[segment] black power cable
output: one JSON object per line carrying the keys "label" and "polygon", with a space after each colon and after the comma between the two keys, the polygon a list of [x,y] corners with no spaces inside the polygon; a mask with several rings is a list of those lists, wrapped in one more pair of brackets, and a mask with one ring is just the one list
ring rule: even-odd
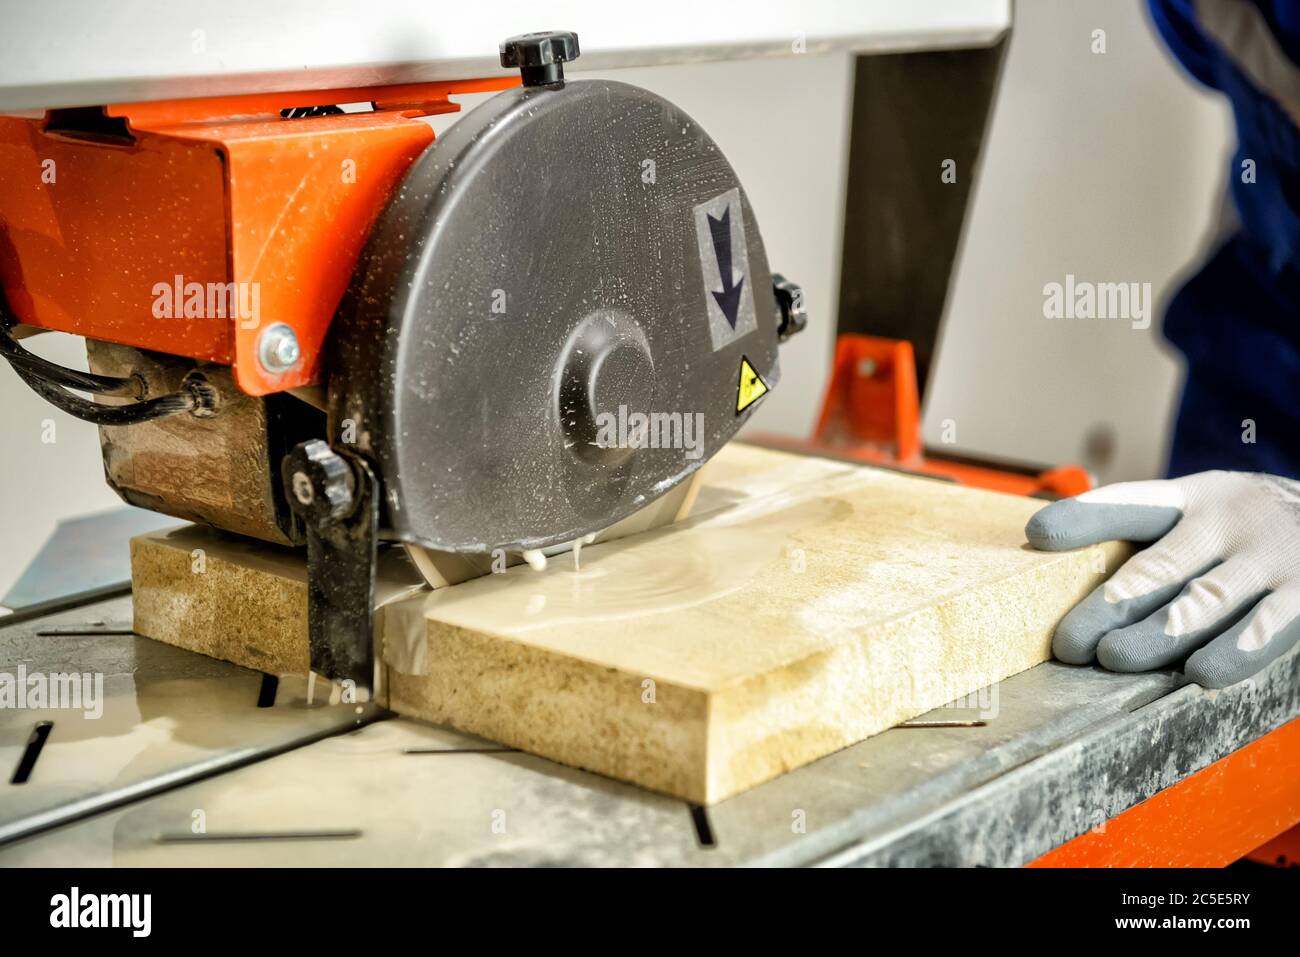
{"label": "black power cable", "polygon": [[136,378],[121,378],[101,375],[65,368],[25,350],[12,334],[12,322],[0,320],[0,352],[17,370],[25,370],[42,379],[61,386],[102,395],[123,395],[139,399],[143,398],[144,388],[142,381]]}
{"label": "black power cable", "polygon": [[[67,369],[25,350],[11,332],[15,322],[0,310],[0,352],[26,384],[57,408],[77,418],[99,425],[129,425],[183,412],[211,414],[216,410],[217,392],[199,376],[187,377],[180,391],[146,399],[144,381],[138,377],[121,378]],[[100,404],[73,394],[70,389],[102,395],[132,397],[139,400],[128,404],[116,405]]]}

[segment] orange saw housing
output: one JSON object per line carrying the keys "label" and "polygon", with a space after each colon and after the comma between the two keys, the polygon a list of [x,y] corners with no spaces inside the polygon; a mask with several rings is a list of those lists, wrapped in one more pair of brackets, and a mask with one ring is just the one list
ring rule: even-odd
{"label": "orange saw housing", "polygon": [[[419,117],[460,110],[451,95],[499,90],[520,84],[518,76],[441,83],[109,105],[99,110],[51,110],[38,118],[0,117],[0,283],[16,320],[33,326],[231,366],[239,388],[255,397],[317,382],[322,344],[372,224],[411,164],[434,139],[433,128]],[[258,331],[281,322],[295,331],[302,359],[281,375],[266,371],[256,359]],[[281,110],[369,101],[374,111],[286,119]]]}

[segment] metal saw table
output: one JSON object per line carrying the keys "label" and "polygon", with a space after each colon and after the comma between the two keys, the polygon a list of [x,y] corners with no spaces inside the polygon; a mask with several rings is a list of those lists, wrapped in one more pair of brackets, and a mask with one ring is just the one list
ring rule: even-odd
{"label": "metal saw table", "polygon": [[[92,719],[77,711],[0,708],[0,865],[566,865],[1023,864],[1105,825],[1155,794],[1168,795],[1205,768],[1285,734],[1290,756],[1300,754],[1300,652],[1292,651],[1248,683],[1214,693],[1187,684],[1174,671],[1125,676],[1048,662],[996,685],[986,714],[945,707],[705,809],[441,728],[348,705],[307,704],[306,688],[133,635],[130,594],[124,585],[115,594],[83,593],[0,619],[0,674],[88,672],[104,675],[103,715]],[[958,143],[961,168],[974,167],[1012,17],[1007,1],[748,6],[746,18],[683,3],[652,18],[625,18],[608,3],[583,6],[584,69],[841,50],[857,55],[847,200],[856,233],[845,237],[839,332],[861,332],[862,315],[917,344],[923,385],[970,186],[965,176],[942,224],[912,213],[920,202],[901,154],[936,128]],[[404,0],[381,17],[344,17],[334,4],[231,2],[204,5],[205,15],[153,1],[122,9],[50,0],[0,36],[0,111],[22,111],[110,102],[424,82],[499,74],[495,43],[534,10],[520,1],[438,17],[427,4]],[[923,230],[904,245],[933,250],[898,276],[872,264],[867,239],[880,221]],[[931,308],[853,310],[887,282],[938,298]],[[957,50],[958,59],[910,61],[905,79],[897,60],[870,53]],[[894,98],[917,88],[920,75],[943,94],[914,110]],[[888,106],[891,135],[879,136],[871,122]],[[953,85],[948,65],[972,78]]]}
{"label": "metal saw table", "polygon": [[948,707],[879,735],[705,810],[442,728],[350,705],[306,704],[305,688],[132,635],[130,598],[124,593],[0,620],[0,672],[87,670],[104,674],[103,716],[95,720],[75,711],[0,710],[0,865],[90,866],[367,865],[1016,865],[1027,863],[1271,732],[1300,714],[1300,655],[1289,653],[1252,681],[1213,694],[1186,683],[1174,672],[1122,675],[1048,662],[1003,682],[982,699],[985,716]]}

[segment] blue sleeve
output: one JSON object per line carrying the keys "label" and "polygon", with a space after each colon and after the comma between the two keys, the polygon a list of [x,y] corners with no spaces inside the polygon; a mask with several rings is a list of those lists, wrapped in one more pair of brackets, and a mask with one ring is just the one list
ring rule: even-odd
{"label": "blue sleeve", "polygon": [[[1195,0],[1148,0],[1148,6],[1155,28],[1168,48],[1193,78],[1210,88],[1221,89],[1215,77],[1214,60],[1223,54],[1204,36],[1195,9]],[[1292,62],[1300,65],[1300,0],[1252,0],[1279,46]]]}
{"label": "blue sleeve", "polygon": [[1293,63],[1300,63],[1300,3],[1295,0],[1253,0],[1268,24],[1271,32],[1279,45]]}
{"label": "blue sleeve", "polygon": [[1155,28],[1170,51],[1191,76],[1207,87],[1218,89],[1215,77],[1214,62],[1216,53],[1204,36],[1199,27],[1191,0],[1148,0],[1149,9]]}

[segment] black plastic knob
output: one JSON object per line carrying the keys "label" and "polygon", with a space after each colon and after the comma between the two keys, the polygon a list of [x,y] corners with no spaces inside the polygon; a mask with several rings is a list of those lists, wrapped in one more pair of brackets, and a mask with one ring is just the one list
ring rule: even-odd
{"label": "black plastic knob", "polygon": [[317,528],[332,524],[347,516],[352,510],[355,503],[355,478],[348,463],[322,440],[309,440],[298,445],[282,460],[281,471],[290,507],[301,517]]}
{"label": "black plastic knob", "polygon": [[516,67],[520,69],[524,87],[563,84],[563,63],[576,60],[580,54],[578,35],[570,31],[548,31],[525,34],[509,38],[500,44],[500,61],[503,67]]}
{"label": "black plastic knob", "polygon": [[803,291],[799,285],[788,280],[782,274],[772,273],[774,291],[780,314],[780,321],[778,331],[778,340],[783,342],[806,328],[808,320]]}

